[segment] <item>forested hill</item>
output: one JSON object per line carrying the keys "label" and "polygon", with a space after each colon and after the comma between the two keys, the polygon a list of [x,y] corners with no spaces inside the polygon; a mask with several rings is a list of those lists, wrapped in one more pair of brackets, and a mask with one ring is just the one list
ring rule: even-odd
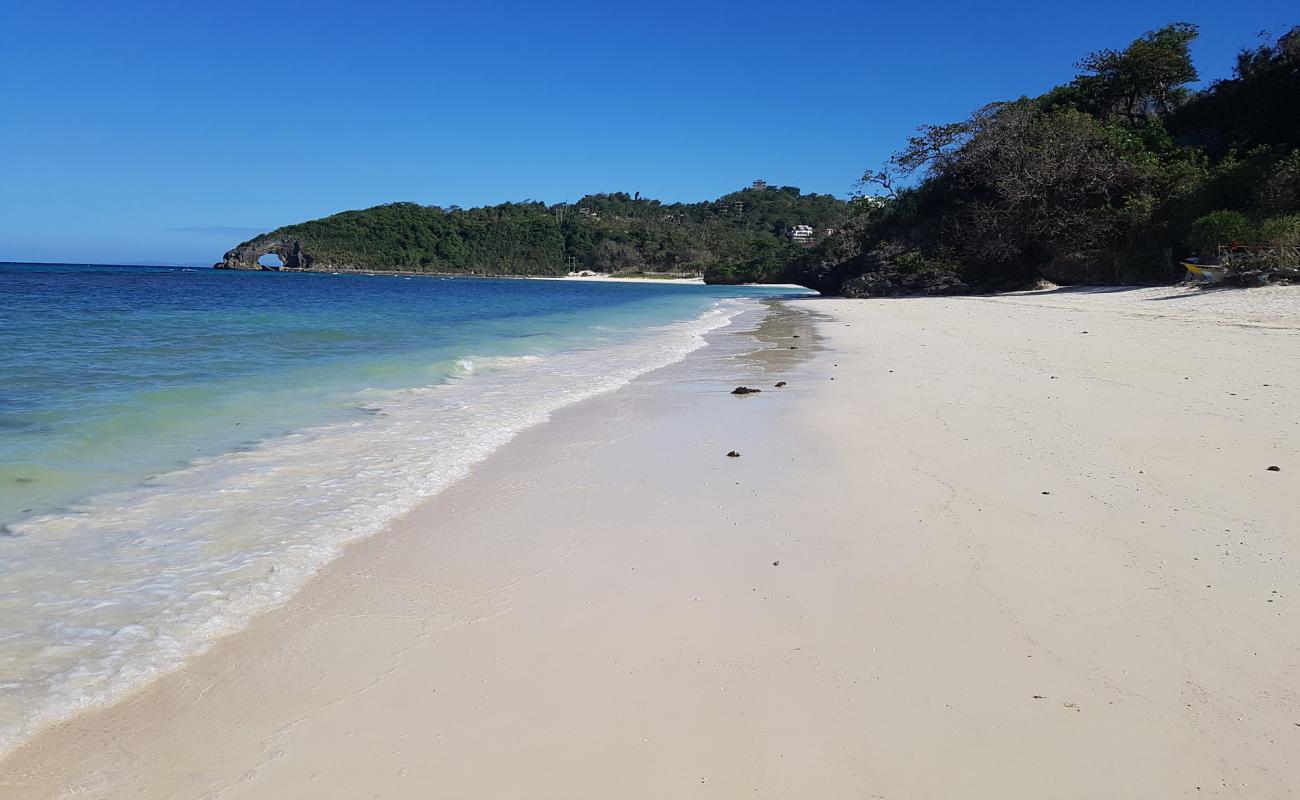
{"label": "forested hill", "polygon": [[512,203],[468,209],[393,203],[282,227],[245,242],[228,252],[218,268],[255,269],[260,255],[275,254],[287,269],[399,271],[493,275],[561,275],[570,271],[703,273],[715,281],[778,275],[801,249],[790,236],[796,225],[811,226],[816,240],[840,225],[850,205],[830,195],[804,194],[796,187],[756,187],[728,194],[711,202],[667,203],[622,193],[588,195],[574,204]]}

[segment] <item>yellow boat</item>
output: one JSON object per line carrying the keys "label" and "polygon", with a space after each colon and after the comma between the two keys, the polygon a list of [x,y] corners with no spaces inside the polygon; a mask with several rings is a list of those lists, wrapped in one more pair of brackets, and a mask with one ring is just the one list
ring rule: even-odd
{"label": "yellow boat", "polygon": [[1217,282],[1222,280],[1226,272],[1226,267],[1219,265],[1208,265],[1195,263],[1187,261],[1183,261],[1179,263],[1185,267],[1188,271],[1197,277],[1204,280]]}

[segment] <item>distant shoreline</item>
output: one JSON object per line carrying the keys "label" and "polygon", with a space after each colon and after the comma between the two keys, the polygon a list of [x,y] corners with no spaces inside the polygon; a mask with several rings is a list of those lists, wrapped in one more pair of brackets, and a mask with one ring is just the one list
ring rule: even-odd
{"label": "distant shoreline", "polygon": [[[146,264],[19,261],[0,261],[0,266],[21,265],[59,267],[109,267],[163,269],[211,270],[233,272],[276,272],[333,275],[354,275],[412,277],[555,280],[682,285],[708,285],[701,276],[689,277],[671,276],[667,274],[662,277],[623,276],[600,273],[556,275],[486,274],[456,272],[422,272],[405,270],[313,269],[280,269],[272,268],[256,270],[229,269],[214,266],[154,263]],[[772,286],[786,288],[806,288],[796,284],[784,283],[757,283],[743,285]]]}
{"label": "distant shoreline", "polygon": [[647,277],[625,276],[597,273],[591,274],[571,273],[565,276],[519,276],[531,279],[606,282],[639,283],[689,285],[738,285],[761,286],[807,290],[807,287],[791,283],[758,283],[736,284],[709,284],[705,282],[702,276],[688,277]]}
{"label": "distant shoreline", "polygon": [[[403,270],[315,269],[280,269],[248,270],[224,268],[213,266],[214,270],[234,272],[274,272],[340,275],[394,276],[405,277],[504,279],[588,281],[692,285],[707,285],[702,277],[624,277],[598,273],[587,275],[572,273],[564,275],[485,274],[481,273],[449,272],[423,272]],[[785,284],[770,284],[784,286]]]}

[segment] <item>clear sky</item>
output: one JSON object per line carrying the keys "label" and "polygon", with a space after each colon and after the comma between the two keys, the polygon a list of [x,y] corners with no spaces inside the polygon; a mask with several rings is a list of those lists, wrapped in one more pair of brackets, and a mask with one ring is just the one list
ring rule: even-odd
{"label": "clear sky", "polygon": [[1122,46],[1145,31],[1178,20],[1202,26],[1193,54],[1204,79],[1227,76],[1237,49],[1256,43],[1256,33],[1300,22],[1294,0],[1150,0],[1135,2],[769,2],[420,2],[413,0],[326,2],[0,0],[0,260],[213,263],[230,245],[279,225],[390,201],[467,206],[523,199],[570,201],[591,192],[624,190],[666,200],[706,200],[759,179],[844,195],[866,167],[877,165],[919,123],[952,121],[990,100],[1033,94],[1073,77],[1073,62],[1090,50]]}

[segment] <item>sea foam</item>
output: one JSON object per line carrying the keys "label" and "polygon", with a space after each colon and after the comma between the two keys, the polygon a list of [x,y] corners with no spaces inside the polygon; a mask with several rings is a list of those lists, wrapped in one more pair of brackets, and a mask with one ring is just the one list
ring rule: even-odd
{"label": "sea foam", "polygon": [[44,724],[112,700],[203,652],[216,638],[243,628],[252,616],[285,601],[349,542],[381,531],[387,522],[454,482],[521,431],[539,423],[560,407],[618,388],[642,374],[677,361],[705,344],[704,336],[758,303],[748,299],[721,300],[696,319],[645,330],[615,343],[540,356],[461,356],[456,374],[443,384],[359,393],[356,403],[372,413],[342,423],[318,426],[190,463],[186,468],[153,477],[134,489],[95,496],[66,512],[27,519],[9,526],[0,614],[0,750],[13,746]]}

